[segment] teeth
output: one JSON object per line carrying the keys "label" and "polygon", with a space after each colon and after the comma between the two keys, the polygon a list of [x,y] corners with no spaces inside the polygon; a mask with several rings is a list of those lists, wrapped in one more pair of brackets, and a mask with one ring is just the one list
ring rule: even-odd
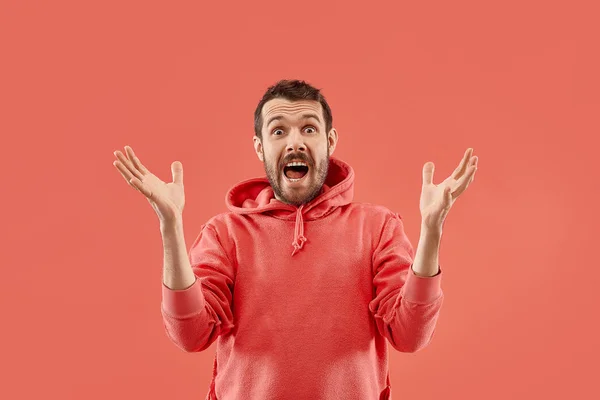
{"label": "teeth", "polygon": [[290,162],[286,164],[286,167],[297,166],[307,166],[307,164],[303,162]]}

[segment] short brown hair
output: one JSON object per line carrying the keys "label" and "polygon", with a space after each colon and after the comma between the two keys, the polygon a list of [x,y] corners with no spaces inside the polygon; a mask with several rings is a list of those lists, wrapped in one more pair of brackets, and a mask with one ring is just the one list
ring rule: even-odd
{"label": "short brown hair", "polygon": [[282,98],[290,101],[309,100],[317,101],[321,104],[326,127],[326,135],[332,128],[332,115],[331,110],[324,96],[320,93],[320,89],[314,87],[302,80],[289,80],[286,79],[278,81],[275,85],[269,87],[258,104],[254,114],[254,128],[256,136],[262,141],[262,127],[263,123],[262,116],[262,110],[265,103],[276,98]]}

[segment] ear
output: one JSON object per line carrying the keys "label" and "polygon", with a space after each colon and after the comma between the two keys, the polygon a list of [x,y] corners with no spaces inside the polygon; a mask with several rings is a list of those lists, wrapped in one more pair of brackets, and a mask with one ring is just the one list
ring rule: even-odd
{"label": "ear", "polygon": [[264,158],[263,147],[261,140],[256,136],[253,137],[254,147],[255,151],[258,157],[261,162],[264,162]]}
{"label": "ear", "polygon": [[338,134],[335,128],[332,128],[329,133],[328,136],[327,140],[327,144],[329,148],[329,152],[330,156],[332,155],[337,145],[338,139]]}

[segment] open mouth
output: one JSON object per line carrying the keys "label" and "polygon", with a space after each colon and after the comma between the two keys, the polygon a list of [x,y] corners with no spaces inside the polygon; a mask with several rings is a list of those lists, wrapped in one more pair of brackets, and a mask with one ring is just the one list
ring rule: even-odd
{"label": "open mouth", "polygon": [[299,181],[303,178],[308,175],[309,167],[305,162],[289,162],[284,167],[283,172],[286,178],[291,182],[295,182]]}

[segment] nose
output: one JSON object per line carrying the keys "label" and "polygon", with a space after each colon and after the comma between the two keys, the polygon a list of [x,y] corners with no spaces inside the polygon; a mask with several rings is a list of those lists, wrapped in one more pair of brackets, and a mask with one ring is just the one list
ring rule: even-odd
{"label": "nose", "polygon": [[288,142],[286,147],[287,153],[294,152],[306,152],[306,146],[304,142],[304,138],[300,131],[295,128],[288,136]]}

